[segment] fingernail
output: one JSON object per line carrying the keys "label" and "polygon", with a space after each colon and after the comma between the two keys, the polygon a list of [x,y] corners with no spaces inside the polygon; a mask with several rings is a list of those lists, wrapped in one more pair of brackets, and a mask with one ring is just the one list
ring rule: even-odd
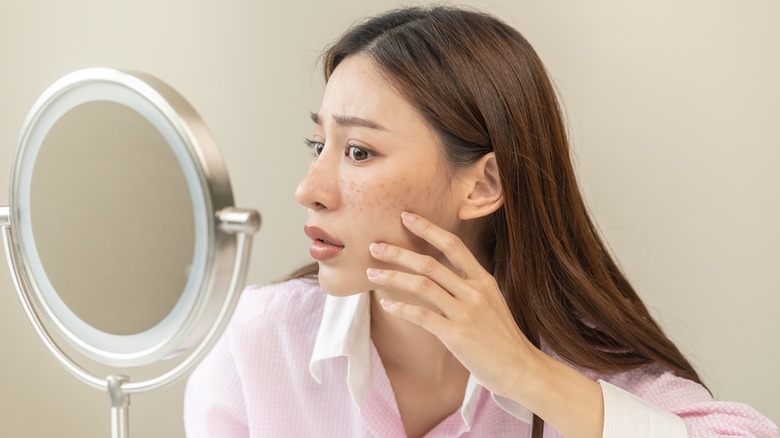
{"label": "fingernail", "polygon": [[402,211],[402,220],[408,223],[412,223],[416,221],[418,218],[418,216],[412,213],[404,211],[403,213]]}
{"label": "fingernail", "polygon": [[395,303],[395,301],[388,299],[384,298],[380,300],[380,304],[381,304],[383,308],[388,309],[392,308]]}
{"label": "fingernail", "polygon": [[369,249],[371,253],[377,255],[381,254],[384,250],[386,246],[385,244],[381,243],[372,243],[369,245]]}
{"label": "fingernail", "polygon": [[367,277],[371,278],[375,278],[379,276],[379,269],[369,268],[366,271]]}

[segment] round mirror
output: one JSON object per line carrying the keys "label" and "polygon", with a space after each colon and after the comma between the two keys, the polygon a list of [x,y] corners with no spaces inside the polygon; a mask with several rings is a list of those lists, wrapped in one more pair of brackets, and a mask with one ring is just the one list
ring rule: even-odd
{"label": "round mirror", "polygon": [[10,205],[4,220],[7,251],[21,298],[30,308],[28,314],[48,344],[53,344],[51,332],[90,359],[115,367],[144,366],[213,340],[224,325],[243,281],[249,242],[242,240],[256,231],[259,221],[256,211],[233,209],[233,198],[225,167],[211,135],[190,105],[170,87],[149,75],[106,69],[84,69],[65,76],[45,91],[31,110],[22,130],[12,169]]}
{"label": "round mirror", "polygon": [[[49,129],[35,155],[29,182],[29,228],[19,227],[30,232],[26,236],[35,249],[27,256],[41,281],[40,288],[47,302],[70,332],[89,337],[91,343],[106,351],[124,343],[119,337],[165,330],[166,320],[176,305],[187,306],[182,298],[195,257],[195,215],[185,176],[174,154],[157,128],[132,108],[110,101],[93,101],[78,105],[64,113]],[[155,220],[136,222],[140,212],[153,212]]]}

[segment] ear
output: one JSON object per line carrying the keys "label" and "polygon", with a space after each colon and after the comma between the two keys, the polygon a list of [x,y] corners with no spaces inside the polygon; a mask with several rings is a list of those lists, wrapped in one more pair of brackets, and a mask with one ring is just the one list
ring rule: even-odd
{"label": "ear", "polygon": [[487,216],[497,210],[503,205],[504,196],[494,151],[490,152],[461,171],[460,179],[464,185],[464,200],[459,211],[458,215],[461,220],[469,220]]}

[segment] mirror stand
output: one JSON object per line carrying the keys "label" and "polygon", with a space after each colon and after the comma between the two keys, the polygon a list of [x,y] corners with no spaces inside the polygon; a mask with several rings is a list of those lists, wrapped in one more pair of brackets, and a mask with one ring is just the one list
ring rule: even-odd
{"label": "mirror stand", "polygon": [[129,395],[122,390],[122,385],[129,381],[129,377],[125,375],[115,375],[107,376],[107,386],[110,402],[111,428],[111,434],[112,438],[125,438],[129,437],[129,411],[130,399]]}
{"label": "mirror stand", "polygon": [[0,225],[6,256],[14,285],[19,299],[27,316],[36,332],[48,349],[66,369],[79,379],[91,386],[108,392],[110,404],[111,428],[111,438],[129,438],[129,415],[130,395],[158,389],[168,385],[187,375],[211,349],[228,323],[237,302],[237,295],[245,283],[252,238],[260,226],[260,217],[257,211],[232,207],[228,207],[216,212],[219,231],[236,236],[236,255],[226,297],[211,327],[197,346],[193,348],[190,354],[173,368],[161,375],[141,382],[131,382],[128,376],[120,374],[113,374],[103,378],[99,378],[81,366],[57,345],[30,298],[31,290],[20,270],[22,265],[14,251],[10,235],[11,220],[9,207],[0,207]]}

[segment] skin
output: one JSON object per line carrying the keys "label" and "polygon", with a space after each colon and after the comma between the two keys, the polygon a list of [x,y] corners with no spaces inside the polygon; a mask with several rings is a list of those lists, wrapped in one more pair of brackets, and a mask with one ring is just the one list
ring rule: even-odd
{"label": "skin", "polygon": [[568,437],[601,437],[604,405],[599,384],[537,350],[518,329],[477,243],[485,217],[502,206],[503,197],[493,153],[464,168],[452,169],[443,160],[438,139],[415,109],[391,88],[369,59],[360,55],[347,58],[336,69],[327,84],[320,109],[313,117],[315,128],[312,138],[315,154],[308,172],[296,191],[296,199],[310,210],[307,225],[319,227],[345,247],[334,259],[319,262],[319,281],[326,293],[343,296],[371,290],[371,337],[387,371],[408,437],[420,437],[460,408],[470,373],[492,393],[515,400],[530,409]]}

